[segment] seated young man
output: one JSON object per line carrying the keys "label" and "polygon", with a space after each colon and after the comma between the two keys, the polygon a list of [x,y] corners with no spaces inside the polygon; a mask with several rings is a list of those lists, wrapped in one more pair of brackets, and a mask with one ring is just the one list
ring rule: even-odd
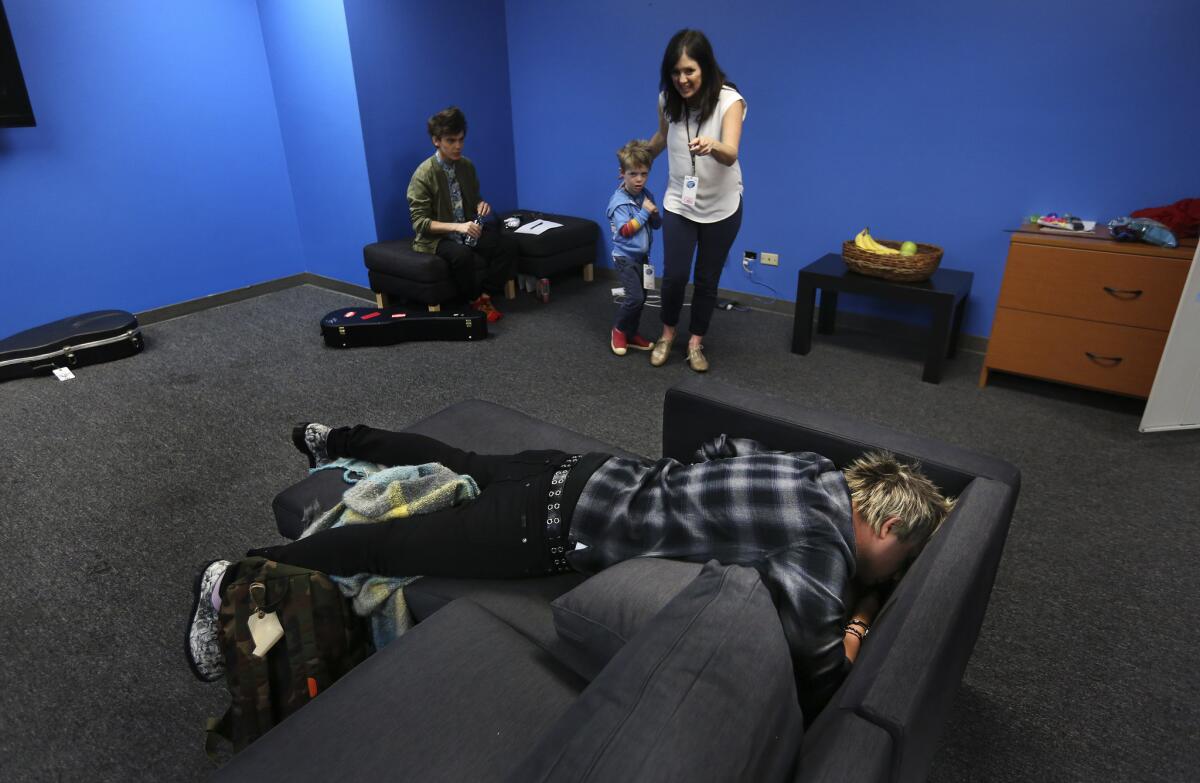
{"label": "seated young man", "polygon": [[[852,593],[891,581],[919,552],[954,506],[918,469],[882,452],[867,454],[843,471],[817,453],[768,451],[754,441],[720,436],[701,447],[691,465],[667,458],[651,462],[595,453],[572,455],[556,450],[538,450],[509,455],[483,455],[458,449],[419,434],[390,432],[362,426],[336,428],[312,424],[297,426],[292,439],[313,466],[344,456],[387,465],[416,465],[434,462],[473,478],[481,491],[473,500],[425,515],[328,529],[289,544],[253,550],[248,554],[337,575],[433,576],[475,578],[522,578],[578,569],[591,572],[640,555],[754,566],[773,597],[788,641],[806,709],[819,710],[839,686],[879,605],[871,598],[851,608]],[[197,607],[191,621],[189,657],[199,676],[215,679],[222,665],[216,644],[214,606],[228,561],[212,561],[198,579]]]}
{"label": "seated young man", "polygon": [[[447,262],[459,293],[476,309],[485,313],[489,321],[494,322],[503,317],[491,301],[516,274],[517,246],[515,239],[490,225],[486,231],[480,221],[492,213],[491,206],[481,199],[479,184],[474,166],[463,154],[467,125],[463,111],[452,106],[430,117],[426,126],[436,152],[416,168],[408,185],[407,196],[413,228],[416,234],[412,246],[415,251],[436,254]],[[481,284],[476,273],[478,258],[486,262],[486,272]]]}

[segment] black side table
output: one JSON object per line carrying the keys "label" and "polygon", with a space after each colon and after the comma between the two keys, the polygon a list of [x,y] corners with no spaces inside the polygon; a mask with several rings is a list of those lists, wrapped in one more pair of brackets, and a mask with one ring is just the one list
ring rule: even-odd
{"label": "black side table", "polygon": [[927,306],[932,312],[930,335],[922,380],[931,383],[940,383],[944,360],[954,356],[966,305],[973,279],[973,272],[940,268],[926,281],[915,283],[894,282],[853,272],[845,264],[840,255],[827,254],[799,271],[794,316],[792,352],[803,355],[809,353],[811,346],[814,300],[817,287],[821,289],[817,331],[824,334],[834,333],[838,292],[846,292]]}

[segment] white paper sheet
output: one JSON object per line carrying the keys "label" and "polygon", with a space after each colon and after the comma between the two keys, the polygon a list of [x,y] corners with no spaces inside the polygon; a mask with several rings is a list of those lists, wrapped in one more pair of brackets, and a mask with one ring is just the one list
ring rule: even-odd
{"label": "white paper sheet", "polygon": [[547,220],[539,219],[523,225],[516,229],[514,233],[521,233],[533,235],[539,235],[548,230],[562,226],[562,224]]}

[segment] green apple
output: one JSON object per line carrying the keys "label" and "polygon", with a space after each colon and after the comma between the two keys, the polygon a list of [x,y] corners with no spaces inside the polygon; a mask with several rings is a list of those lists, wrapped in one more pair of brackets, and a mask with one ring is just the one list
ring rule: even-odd
{"label": "green apple", "polygon": [[904,241],[900,248],[900,254],[906,256],[914,255],[918,252],[918,248],[917,244],[911,241]]}

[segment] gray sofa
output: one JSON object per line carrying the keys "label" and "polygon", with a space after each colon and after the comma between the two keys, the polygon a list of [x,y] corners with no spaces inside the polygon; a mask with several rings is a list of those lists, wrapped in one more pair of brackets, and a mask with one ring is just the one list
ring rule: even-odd
{"label": "gray sofa", "polygon": [[[701,442],[722,432],[759,440],[776,449],[819,451],[841,465],[868,448],[881,447],[921,461],[932,479],[961,501],[885,604],[847,680],[816,719],[801,714],[786,643],[769,595],[754,569],[641,558],[588,577],[575,574],[515,581],[420,579],[404,593],[418,624],[217,771],[217,779],[231,781],[365,779],[472,781],[680,780],[908,781],[924,779],[983,618],[1020,484],[1015,467],[982,454],[764,396],[705,377],[694,377],[669,390],[664,403],[663,455],[687,460]],[[501,444],[507,449],[619,450],[498,405],[474,400],[458,403],[410,427],[458,445]],[[296,536],[302,507],[316,497],[327,503],[341,491],[325,472],[280,493],[275,508],[282,534]]]}

